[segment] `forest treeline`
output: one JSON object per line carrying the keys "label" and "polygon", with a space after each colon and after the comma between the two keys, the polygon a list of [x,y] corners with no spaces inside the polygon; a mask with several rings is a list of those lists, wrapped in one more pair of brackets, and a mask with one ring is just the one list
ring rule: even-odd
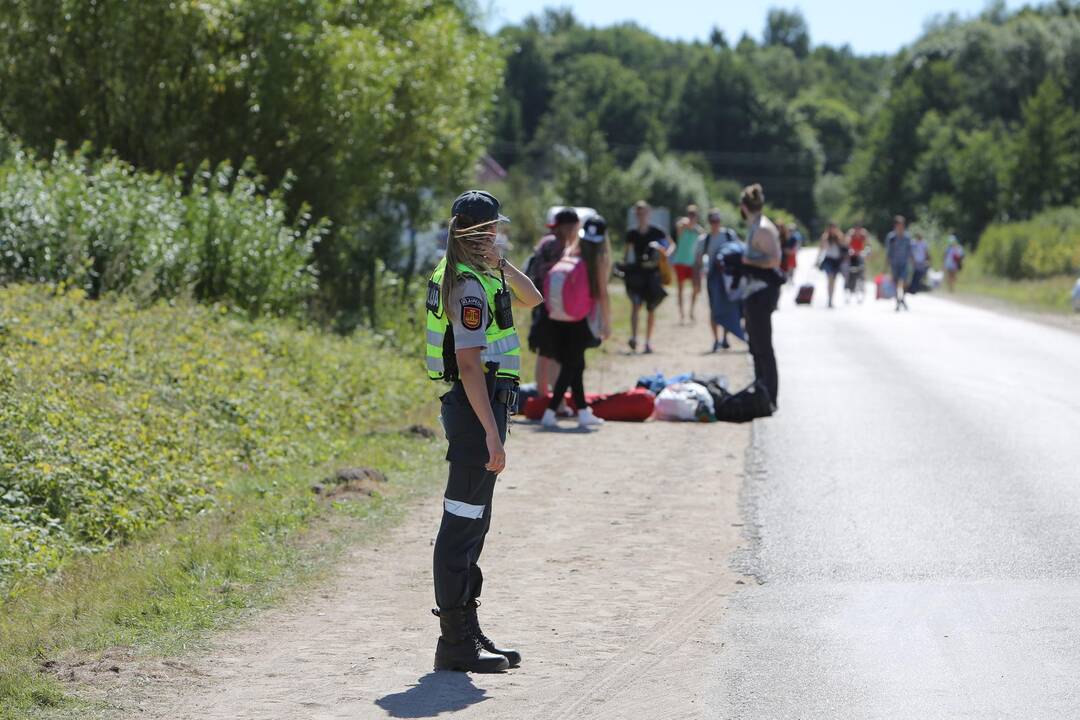
{"label": "forest treeline", "polygon": [[[549,10],[491,35],[469,0],[375,0],[371,2],[265,0],[159,3],[1,2],[0,9],[0,123],[16,147],[0,169],[8,185],[37,177],[44,200],[121,185],[135,216],[153,206],[154,194],[197,195],[213,190],[228,203],[267,202],[282,265],[273,267],[282,290],[270,302],[252,289],[209,284],[206,251],[178,271],[195,297],[231,301],[251,312],[304,312],[346,330],[362,322],[375,325],[390,266],[408,278],[418,261],[402,229],[424,228],[442,216],[447,199],[474,179],[476,163],[485,153],[509,171],[497,188],[516,219],[511,235],[520,247],[534,241],[545,205],[564,202],[598,207],[620,231],[626,207],[640,195],[675,209],[688,202],[721,206],[735,220],[732,202],[740,183],[762,181],[770,203],[816,231],[825,220],[862,221],[880,234],[895,212],[954,231],[972,247],[991,225],[999,238],[1062,225],[1057,207],[1075,205],[1080,194],[1080,2],[1064,0],[1011,12],[994,3],[976,18],[940,17],[929,23],[922,38],[894,55],[859,56],[846,47],[817,46],[800,12],[773,8],[759,37],[729,38],[714,28],[702,42],[667,41],[632,23],[600,28],[584,26],[567,10]],[[139,229],[155,223],[103,216],[88,237],[69,232],[89,292],[108,285],[100,252],[127,259],[129,246],[150,247]],[[21,252],[11,225],[50,216],[47,201],[41,212],[27,212],[23,193],[0,193],[3,253]],[[176,223],[212,251],[218,235],[177,215]],[[142,172],[154,180],[123,183],[116,178]],[[1071,271],[1064,259],[1053,271]]]}
{"label": "forest treeline", "polygon": [[[813,44],[807,23],[797,11],[770,10],[761,38],[730,39],[714,28],[707,43],[665,41],[632,24],[593,29],[579,24],[568,11],[549,11],[499,33],[508,50],[506,91],[499,105],[495,156],[535,177],[552,177],[558,197],[584,198],[584,204],[617,205],[591,167],[630,169],[641,151],[671,157],[692,178],[696,169],[708,178],[763,182],[770,199],[816,229],[832,218],[846,224],[860,219],[883,235],[897,213],[955,232],[973,247],[990,224],[1032,220],[1047,208],[1076,204],[1080,194],[1080,3],[1062,1],[1009,13],[1000,2],[973,19],[945,16],[931,19],[922,38],[893,56],[857,56],[848,49]],[[730,184],[723,184],[722,200],[731,201]]]}

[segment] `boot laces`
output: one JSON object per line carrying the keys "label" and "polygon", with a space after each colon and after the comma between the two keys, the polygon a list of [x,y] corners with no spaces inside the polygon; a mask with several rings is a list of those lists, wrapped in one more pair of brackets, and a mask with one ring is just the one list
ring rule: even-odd
{"label": "boot laces", "polygon": [[493,647],[492,641],[485,635],[480,627],[478,617],[477,610],[481,604],[479,600],[473,599],[472,613],[469,613],[469,628],[479,644],[483,647]]}
{"label": "boot laces", "polygon": [[[485,650],[485,644],[489,644],[490,640],[484,636],[479,627],[475,612],[470,613],[465,613],[465,636],[462,638],[464,642],[471,642],[478,651]],[[434,616],[441,618],[441,611],[437,608],[432,608],[431,611]]]}

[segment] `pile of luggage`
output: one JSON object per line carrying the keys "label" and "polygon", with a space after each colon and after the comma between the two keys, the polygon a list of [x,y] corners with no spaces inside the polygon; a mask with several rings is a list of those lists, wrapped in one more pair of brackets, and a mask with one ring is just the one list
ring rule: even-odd
{"label": "pile of luggage", "polygon": [[678,376],[665,383],[661,374],[640,379],[639,384],[646,382],[655,388],[658,384],[664,383],[657,396],[655,418],[661,420],[711,422],[716,421],[742,423],[761,417],[772,416],[773,406],[767,390],[756,382],[737,392],[729,392],[726,378],[722,376],[704,376],[690,375]]}
{"label": "pile of luggage", "polygon": [[[687,373],[669,379],[659,373],[639,378],[636,388],[628,391],[603,395],[591,394],[586,396],[587,403],[597,417],[610,421],[642,422],[651,418],[659,420],[709,422],[719,421],[740,423],[772,415],[773,406],[766,389],[755,383],[735,393],[729,392],[727,380],[722,376],[699,376]],[[530,420],[540,420],[551,398],[537,394],[535,387],[522,386],[517,411]],[[566,404],[571,412],[576,412],[572,398],[567,393]]]}

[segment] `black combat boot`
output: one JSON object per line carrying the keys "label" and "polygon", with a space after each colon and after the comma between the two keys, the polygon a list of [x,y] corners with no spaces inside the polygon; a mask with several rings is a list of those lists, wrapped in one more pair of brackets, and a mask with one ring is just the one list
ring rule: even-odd
{"label": "black combat boot", "polygon": [[434,614],[440,618],[441,635],[438,641],[434,665],[434,670],[450,670],[481,673],[493,673],[505,671],[510,666],[507,658],[502,655],[488,652],[473,631],[467,608],[433,610]]}
{"label": "black combat boot", "polygon": [[505,657],[508,662],[510,667],[517,667],[521,662],[521,655],[518,651],[511,649],[501,649],[495,646],[495,643],[486,636],[480,628],[478,620],[477,609],[480,605],[480,600],[474,599],[466,605],[465,610],[473,633],[480,642],[481,646],[488,652]]}

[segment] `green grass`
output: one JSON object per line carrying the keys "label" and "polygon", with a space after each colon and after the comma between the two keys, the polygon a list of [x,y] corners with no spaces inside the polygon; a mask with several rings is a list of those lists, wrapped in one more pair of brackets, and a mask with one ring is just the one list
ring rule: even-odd
{"label": "green grass", "polygon": [[957,294],[967,296],[991,298],[1022,309],[1040,312],[1061,313],[1071,313],[1071,293],[1077,278],[1069,274],[1042,279],[1020,280],[1009,280],[982,273],[976,264],[970,268],[966,266],[959,276],[957,283]]}
{"label": "green grass", "polygon": [[228,498],[222,480],[242,472],[258,474],[302,463],[313,465],[340,454],[358,434],[406,426],[435,397],[418,354],[406,356],[367,337],[344,338],[270,319],[251,322],[216,307],[162,302],[143,310],[124,298],[88,302],[80,291],[55,292],[42,285],[0,287],[0,597],[20,593],[24,582],[53,573],[72,555],[105,550],[169,522],[217,509]]}
{"label": "green grass", "polygon": [[[368,337],[344,338],[269,319],[252,322],[217,308],[176,301],[141,309],[123,298],[89,302],[81,293],[40,286],[0,287],[0,719],[84,715],[92,711],[42,668],[47,661],[63,665],[116,645],[151,654],[181,653],[208,633],[280,598],[289,588],[321,576],[345,544],[373,536],[402,515],[410,500],[433,490],[442,479],[441,442],[420,439],[404,430],[416,421],[433,426],[435,390],[424,374],[422,361]],[[338,467],[373,466],[391,477],[375,494],[330,502],[313,493],[310,487]]]}
{"label": "green grass", "polygon": [[[39,488],[42,462],[52,471],[78,460],[101,439],[121,459],[102,484],[115,492],[68,505],[59,525],[47,521],[48,492],[2,509],[0,532],[25,533],[40,526],[36,547],[50,550],[34,556],[8,549],[8,589],[0,617],[0,719],[91,717],[108,709],[80,697],[44,666],[65,667],[114,647],[131,648],[139,655],[166,656],[197,648],[210,636],[326,575],[349,544],[373,540],[403,516],[411,501],[431,493],[443,480],[442,441],[422,440],[400,430],[416,420],[433,426],[435,394],[418,360],[403,363],[400,353],[365,340],[336,338],[272,320],[251,322],[220,311],[182,303],[139,309],[123,299],[89,302],[78,293],[57,294],[41,286],[0,288],[0,339],[8,358],[0,397],[8,406],[54,415],[33,428],[51,438],[30,461],[12,461],[16,438],[27,436],[27,420],[19,434],[0,435],[8,464],[0,466],[0,485]],[[312,493],[310,486],[339,466],[369,465],[385,471],[391,479],[376,495],[329,502]],[[628,332],[629,305],[617,282],[612,293],[616,337],[592,355],[598,360],[620,349]],[[84,492],[84,466],[58,479],[71,481],[62,492]],[[168,437],[169,462],[154,465],[157,445],[147,439]],[[188,504],[154,502],[163,491],[198,500]],[[15,573],[14,564],[47,555],[49,562]],[[101,536],[73,531],[82,524],[115,529]],[[47,447],[67,445],[81,451],[43,456]],[[528,326],[526,312],[518,318],[524,335]],[[525,359],[526,375],[531,375],[534,357]],[[42,411],[32,399],[50,397]],[[217,414],[225,396],[230,413]]]}
{"label": "green grass", "polygon": [[[6,603],[0,623],[0,719],[57,716],[57,712],[82,717],[96,709],[75,697],[42,666],[49,661],[68,663],[116,646],[136,648],[140,653],[166,656],[191,649],[212,631],[227,627],[253,611],[278,601],[287,593],[326,574],[347,544],[374,539],[385,528],[402,517],[411,500],[429,493],[442,481],[441,442],[394,434],[358,438],[342,458],[321,468],[302,466],[265,474],[239,476],[227,483],[231,500],[218,511],[171,524],[132,544],[68,563],[62,572]],[[380,467],[390,478],[383,491],[373,496],[329,502],[319,499],[309,488],[333,467],[352,463]]]}

